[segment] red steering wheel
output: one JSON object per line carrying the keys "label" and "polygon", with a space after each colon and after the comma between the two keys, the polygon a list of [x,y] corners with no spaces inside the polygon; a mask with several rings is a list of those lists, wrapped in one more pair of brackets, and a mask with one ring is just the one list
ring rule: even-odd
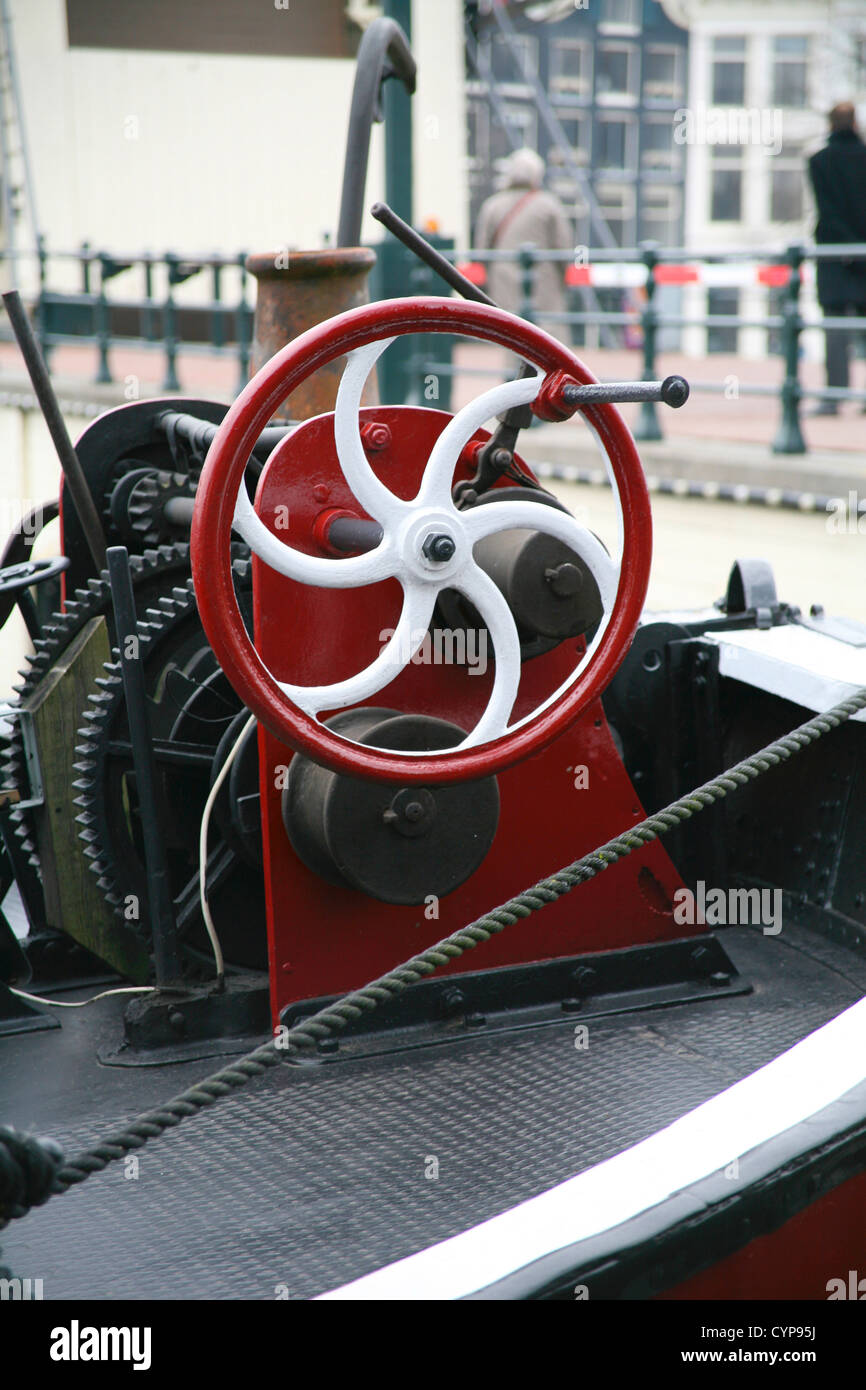
{"label": "red steering wheel", "polygon": [[[307,331],[270,359],[247,385],[226,416],[210,448],[198,487],[191,536],[192,570],[199,609],[206,634],[231,684],[258,719],[281,741],[331,770],[384,782],[443,784],[493,775],[542,749],[569,727],[608,684],[629,647],[644,604],[651,563],[651,512],[643,471],[631,434],[614,406],[602,402],[583,411],[605,450],[622,517],[622,556],[618,570],[594,535],[565,512],[520,500],[458,511],[450,497],[455,467],[462,448],[484,422],[514,406],[542,400],[553,373],[562,373],[583,384],[596,380],[572,353],[542,330],[496,307],[451,299],[428,297],[387,301],[352,309]],[[382,542],[366,554],[336,559],[305,555],[280,541],[256,515],[241,482],[256,439],[282,401],[316,370],[343,354],[349,354],[334,413],[335,442],[342,471],[360,506],[382,525]],[[417,497],[408,502],[398,499],[371,471],[360,439],[358,413],[364,382],[377,357],[397,335],[414,332],[460,334],[502,345],[540,368],[539,374],[492,388],[452,418],[430,453]],[[405,591],[399,628],[377,659],[358,676],[325,687],[298,687],[279,682],[264,665],[244,627],[233,589],[230,546],[234,528],[265,563],[296,580],[324,587],[353,587],[397,576]],[[326,728],[315,716],[367,700],[393,680],[423,640],[439,590],[456,587],[481,612],[493,642],[495,677],[489,704],[478,724],[457,748],[412,755],[359,745]],[[473,560],[472,545],[491,532],[524,527],[546,530],[579,552],[599,585],[605,615],[587,652],[566,683],[527,717],[508,725],[520,677],[519,642],[514,621],[502,594]]]}

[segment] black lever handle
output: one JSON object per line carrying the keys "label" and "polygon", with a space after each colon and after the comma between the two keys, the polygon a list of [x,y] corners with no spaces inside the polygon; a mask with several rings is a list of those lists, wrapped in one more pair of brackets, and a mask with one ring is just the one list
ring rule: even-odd
{"label": "black lever handle", "polygon": [[626,403],[650,401],[661,402],[673,408],[680,408],[689,399],[690,389],[686,379],[678,375],[671,375],[661,381],[643,382],[639,381],[619,382],[608,382],[585,385],[567,385],[562,388],[561,397],[563,403],[576,406],[604,403]]}
{"label": "black lever handle", "polygon": [[446,258],[432,246],[429,242],[407,223],[386,203],[376,202],[370,208],[371,216],[378,221],[420,259],[432,269],[453,289],[466,299],[497,307],[494,300],[469,280]]}

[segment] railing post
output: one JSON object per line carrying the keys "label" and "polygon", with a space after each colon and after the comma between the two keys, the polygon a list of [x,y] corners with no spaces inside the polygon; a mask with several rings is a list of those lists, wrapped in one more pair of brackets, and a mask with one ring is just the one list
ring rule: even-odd
{"label": "railing post", "polygon": [[[646,269],[645,300],[641,315],[643,363],[642,377],[645,381],[656,380],[656,338],[658,319],[655,303],[656,286],[655,271],[658,261],[658,242],[641,242],[642,259]],[[664,438],[654,401],[643,401],[633,432],[636,441],[658,441]]]}
{"label": "railing post", "polygon": [[100,252],[99,258],[100,272],[99,288],[96,305],[96,332],[99,357],[99,364],[96,379],[96,383],[112,383],[109,359],[110,332],[109,315],[109,305],[105,290],[105,283],[109,279],[113,262],[111,258]]}
{"label": "railing post", "polygon": [[216,348],[221,348],[224,344],[225,337],[224,332],[222,302],[222,262],[215,261],[212,267],[212,288],[214,308],[212,316],[212,325],[211,329],[212,345]]}
{"label": "railing post", "polygon": [[534,289],[534,259],[535,245],[528,243],[521,246],[519,250],[519,261],[521,269],[521,302],[520,315],[531,323],[535,322]]}
{"label": "railing post", "polygon": [[167,290],[164,311],[163,333],[166,359],[166,368],[163,389],[173,391],[180,391],[180,385],[176,369],[177,347],[178,349],[176,311],[173,294],[176,273],[180,258],[172,253],[166,253],[164,259],[167,269]]}
{"label": "railing post", "polygon": [[772,446],[773,453],[804,454],[808,450],[800,427],[800,411],[801,389],[799,381],[799,341],[802,328],[799,305],[801,268],[804,257],[804,246],[796,243],[789,246],[786,255],[789,273],[782,310],[783,319],[782,332],[785,375],[781,390],[782,415]]}
{"label": "railing post", "polygon": [[47,339],[48,333],[46,306],[47,260],[44,236],[40,233],[36,237],[37,253],[38,291],[35,309],[36,332],[43,358],[48,366],[50,349]]}
{"label": "railing post", "polygon": [[149,342],[153,341],[156,336],[154,308],[153,259],[150,252],[145,252],[144,266],[145,302],[142,312],[142,337]]}
{"label": "railing post", "polygon": [[236,312],[236,328],[239,371],[239,390],[244,389],[249,377],[250,355],[250,337],[249,310],[246,297],[247,281],[247,272],[246,267],[247,253],[243,252],[236,258],[240,269],[240,292]]}

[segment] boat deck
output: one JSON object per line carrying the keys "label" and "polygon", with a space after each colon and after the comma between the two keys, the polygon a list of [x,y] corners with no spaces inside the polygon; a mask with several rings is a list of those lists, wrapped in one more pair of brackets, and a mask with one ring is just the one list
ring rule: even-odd
{"label": "boat deck", "polygon": [[[141,1149],[137,1179],[119,1162],[0,1232],[2,1260],[17,1277],[43,1278],[46,1299],[308,1299],[466,1229],[633,1145],[769,1061],[866,993],[866,958],[800,926],[787,925],[780,937],[770,937],[750,928],[730,928],[720,934],[732,961],[755,987],[751,994],[589,1020],[589,1046],[574,1048],[575,1014],[554,1025],[499,1035],[469,1034],[457,1042],[384,1057],[281,1066]],[[113,1068],[98,1064],[95,1050],[116,1032],[123,999],[63,1014],[62,1029],[0,1039],[3,1121],[58,1140],[69,1155],[224,1064],[219,1058],[163,1067]]]}

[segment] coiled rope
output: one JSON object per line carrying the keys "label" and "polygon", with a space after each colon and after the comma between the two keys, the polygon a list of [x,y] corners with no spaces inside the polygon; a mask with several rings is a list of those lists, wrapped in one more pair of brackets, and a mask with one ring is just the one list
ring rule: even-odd
{"label": "coiled rope", "polygon": [[[866,707],[866,687],[648,817],[635,826],[371,982],[271,1038],[261,1046],[64,1162],[47,1142],[20,1135],[10,1145],[0,1129],[0,1228],[49,1196],[65,1192],[205,1108],[237,1090],[296,1053],[308,1050],[453,960],[558,899],[632,853],[798,753]],[[50,1186],[46,1186],[44,1170],[33,1157],[33,1144],[43,1147],[43,1158],[54,1170]],[[38,1182],[31,1176],[39,1168]]]}

